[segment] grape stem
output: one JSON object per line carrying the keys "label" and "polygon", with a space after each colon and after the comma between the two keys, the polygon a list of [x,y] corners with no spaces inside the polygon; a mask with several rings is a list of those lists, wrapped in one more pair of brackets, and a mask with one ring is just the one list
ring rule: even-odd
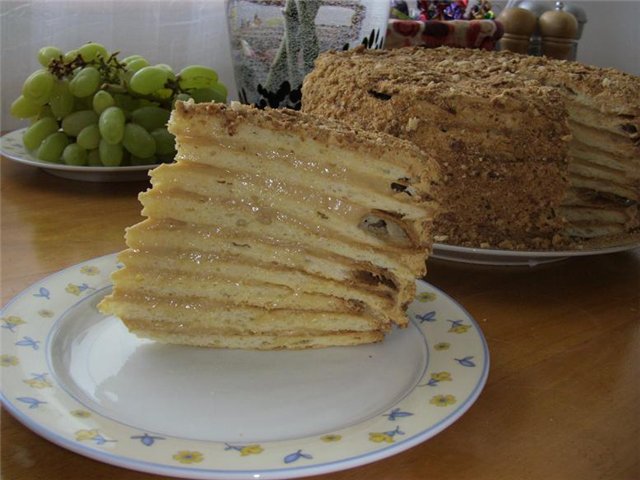
{"label": "grape stem", "polygon": [[79,53],[76,57],[69,62],[65,62],[62,55],[58,58],[52,59],[48,67],[49,71],[54,75],[60,79],[62,79],[65,77],[71,76],[76,68],[82,68],[87,64]]}
{"label": "grape stem", "polygon": [[[99,72],[102,80],[101,89],[113,94],[129,94],[129,88],[127,76],[122,74],[128,72],[126,64],[119,61],[117,57],[121,52],[117,51],[110,54],[108,58],[99,55],[94,59],[87,61],[79,54],[69,60],[65,60],[63,55],[51,60],[47,69],[60,80],[73,77],[79,69],[89,66],[96,68]],[[188,90],[184,91],[179,87],[180,77],[179,75],[174,79],[169,78],[162,88],[171,90],[171,95],[161,97],[157,95],[153,94],[146,95],[136,94],[136,98],[143,98],[155,103],[166,108],[171,108],[172,104],[172,98],[181,93],[185,92],[189,94]],[[292,8],[295,9],[295,2],[291,0]],[[291,65],[295,65],[292,61]]]}
{"label": "grape stem", "polygon": [[48,70],[59,79],[66,77],[71,77],[78,68],[83,68],[87,66],[93,66],[98,69],[102,76],[108,84],[118,83],[119,77],[119,72],[126,70],[126,65],[120,62],[116,56],[121,52],[114,52],[105,60],[101,55],[95,59],[88,62],[79,54],[66,63],[63,56],[55,58],[49,63]]}

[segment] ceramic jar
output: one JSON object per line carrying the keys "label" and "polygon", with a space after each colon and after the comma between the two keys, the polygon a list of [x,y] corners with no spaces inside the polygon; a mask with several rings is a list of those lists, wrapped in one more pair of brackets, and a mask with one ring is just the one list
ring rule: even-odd
{"label": "ceramic jar", "polygon": [[304,77],[313,68],[314,60],[320,52],[331,50],[346,50],[362,44],[369,48],[383,48],[389,13],[389,2],[377,0],[228,0],[227,12],[232,58],[239,98],[241,102],[255,105],[261,108],[268,106],[273,108],[282,107],[299,109],[301,105],[301,88]]}

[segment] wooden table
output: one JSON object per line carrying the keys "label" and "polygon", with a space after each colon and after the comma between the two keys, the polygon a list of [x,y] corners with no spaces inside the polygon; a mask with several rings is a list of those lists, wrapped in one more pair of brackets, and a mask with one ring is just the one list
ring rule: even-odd
{"label": "wooden table", "polygon": [[[517,479],[583,480],[592,479],[639,480],[640,474],[640,249],[621,253],[571,259],[535,267],[481,267],[430,260],[428,280],[460,302],[482,326],[491,354],[491,368],[487,385],[478,400],[461,419],[431,440],[393,457],[358,468],[317,477],[328,480]],[[140,220],[137,193],[147,187],[146,182],[93,184],[58,178],[34,168],[2,160],[2,304],[46,275],[82,261],[122,249],[124,228]],[[36,435],[2,411],[2,478],[6,480],[84,480],[89,479],[152,480],[160,477],[103,464],[65,450]]]}

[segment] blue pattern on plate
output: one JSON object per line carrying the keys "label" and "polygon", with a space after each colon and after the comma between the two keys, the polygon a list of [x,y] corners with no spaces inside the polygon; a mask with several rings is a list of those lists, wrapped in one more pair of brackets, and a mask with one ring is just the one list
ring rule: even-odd
{"label": "blue pattern on plate", "polygon": [[434,310],[435,311],[430,311],[422,315],[418,314],[415,315],[415,318],[421,322],[419,323],[427,322],[431,322],[436,321],[436,311]]}
{"label": "blue pattern on plate", "polygon": [[412,413],[403,411],[402,412],[400,408],[395,408],[388,414],[383,415],[387,416],[389,421],[396,421],[396,419],[411,416],[414,414]]}
{"label": "blue pattern on plate", "polygon": [[34,297],[38,297],[45,298],[48,300],[50,299],[50,292],[47,288],[43,287],[41,287],[38,292],[38,293],[33,294]]}
{"label": "blue pattern on plate", "polygon": [[41,404],[46,404],[47,402],[39,400],[35,398],[31,397],[17,397],[16,399],[21,402],[27,404],[29,409],[34,409],[38,408]]}
{"label": "blue pattern on plate", "polygon": [[38,350],[40,341],[39,340],[35,340],[28,336],[24,336],[23,339],[15,343],[15,345],[23,347],[30,347],[34,350]]}
{"label": "blue pattern on plate", "polygon": [[300,449],[295,452],[291,453],[284,457],[284,463],[289,464],[299,460],[301,458],[309,459],[313,459],[313,456],[309,454],[305,453]]}
{"label": "blue pattern on plate", "polygon": [[472,356],[467,356],[465,357],[460,359],[456,358],[454,360],[458,362],[461,365],[467,367],[475,367],[476,365],[471,359],[475,358]]}
{"label": "blue pattern on plate", "polygon": [[163,440],[167,439],[165,437],[155,436],[150,435],[146,433],[142,434],[144,435],[138,435],[132,436],[129,438],[140,440],[143,445],[148,446],[152,446],[155,442],[157,440]]}

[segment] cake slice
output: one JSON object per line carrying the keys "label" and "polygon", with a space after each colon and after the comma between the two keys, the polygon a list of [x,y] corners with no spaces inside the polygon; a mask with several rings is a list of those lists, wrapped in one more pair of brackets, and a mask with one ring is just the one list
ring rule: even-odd
{"label": "cake slice", "polygon": [[175,163],[162,165],[151,172],[152,187],[139,195],[146,219],[126,231],[128,248],[118,256],[124,267],[113,274],[114,291],[99,304],[101,311],[119,316],[135,334],[164,342],[227,348],[273,349],[286,348],[312,348],[377,342],[395,325],[406,326],[405,308],[415,295],[415,278],[425,275],[425,261],[431,245],[431,227],[438,205],[435,199],[439,172],[436,161],[412,144],[384,134],[374,134],[291,110],[261,110],[241,105],[177,103],[168,127],[175,134],[178,154]]}
{"label": "cake slice", "polygon": [[580,248],[592,242],[617,242],[636,237],[640,224],[640,78],[613,70],[538,57],[469,49],[441,48],[407,48],[387,51],[356,50],[322,54],[303,86],[303,111],[352,123],[362,128],[389,133],[436,152],[443,172],[442,212],[435,225],[436,241],[460,246],[536,250]]}

